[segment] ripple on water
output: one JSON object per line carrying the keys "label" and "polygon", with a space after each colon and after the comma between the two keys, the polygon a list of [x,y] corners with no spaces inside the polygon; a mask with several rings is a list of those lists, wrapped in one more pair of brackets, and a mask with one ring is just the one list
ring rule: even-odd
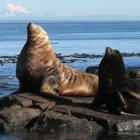
{"label": "ripple on water", "polygon": [[0,96],[3,96],[8,95],[17,90],[18,88],[18,81],[16,77],[17,76],[9,76],[5,75],[7,76],[2,75],[2,77],[0,74]]}
{"label": "ripple on water", "polygon": [[140,140],[140,132],[118,132],[118,133],[107,131],[96,132],[92,133],[88,132],[71,132],[53,133],[40,132],[36,131],[31,131],[33,132],[26,130],[16,130],[14,131],[9,133],[3,134],[5,135],[0,135],[0,140],[32,140],[32,139],[37,140],[70,140]]}
{"label": "ripple on water", "polygon": [[4,136],[0,135],[0,140],[20,140],[22,139],[16,136],[8,135],[6,136],[5,134]]}

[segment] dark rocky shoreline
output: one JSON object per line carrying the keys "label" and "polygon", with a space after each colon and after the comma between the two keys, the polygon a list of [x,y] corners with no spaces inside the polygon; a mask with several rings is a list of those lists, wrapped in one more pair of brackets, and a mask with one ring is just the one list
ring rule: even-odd
{"label": "dark rocky shoreline", "polygon": [[72,131],[89,132],[97,132],[103,130],[109,130],[117,132],[117,131],[121,132],[126,131],[140,131],[140,116],[118,115],[110,114],[104,106],[96,110],[93,110],[86,107],[88,105],[93,101],[93,98],[81,97],[65,97],[61,98],[59,96],[55,98],[50,96],[39,96],[35,94],[29,93],[21,93],[19,94],[11,95],[4,97],[0,98],[0,132],[6,132],[14,130],[18,130],[27,129],[32,131],[51,132],[51,133]]}
{"label": "dark rocky shoreline", "polygon": [[[101,54],[103,55],[89,54],[81,53],[83,54],[76,53],[69,55],[63,55],[60,53],[59,53],[57,54],[56,55],[61,62],[66,63],[72,63],[79,60],[79,59],[90,58],[90,59],[95,58],[101,58],[105,55]],[[17,61],[17,59],[19,55],[14,55],[16,56],[0,56],[0,65],[4,65],[6,63],[16,63]],[[131,57],[135,56],[140,57],[140,53],[122,53],[122,56],[125,57]]]}

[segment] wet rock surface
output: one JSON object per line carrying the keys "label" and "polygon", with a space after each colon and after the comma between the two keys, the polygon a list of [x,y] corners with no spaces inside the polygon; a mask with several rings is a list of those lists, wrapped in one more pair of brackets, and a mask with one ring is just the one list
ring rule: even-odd
{"label": "wet rock surface", "polygon": [[0,65],[4,65],[6,63],[16,63],[18,58],[18,55],[14,56],[0,56]]}
{"label": "wet rock surface", "polygon": [[39,96],[35,94],[27,93],[22,93],[16,94],[0,98],[0,132],[11,131],[17,129],[29,129],[33,131],[54,132],[78,131],[92,132],[104,130],[123,131],[134,131],[132,130],[139,131],[140,129],[140,116],[119,115],[111,114],[108,112],[104,106],[97,110],[93,110],[87,107],[93,100],[93,98],[81,97],[62,97],[64,98],[56,97],[57,98],[46,96]]}

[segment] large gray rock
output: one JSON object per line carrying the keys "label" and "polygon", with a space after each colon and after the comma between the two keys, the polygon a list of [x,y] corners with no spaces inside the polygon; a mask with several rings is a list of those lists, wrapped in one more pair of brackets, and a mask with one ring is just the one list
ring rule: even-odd
{"label": "large gray rock", "polygon": [[13,95],[8,95],[10,96],[0,98],[0,132],[9,131],[13,130],[14,129],[23,129],[27,128],[33,131],[36,130],[48,132],[53,132],[74,131],[95,132],[102,130],[125,131],[131,131],[136,130],[134,131],[140,130],[140,118],[139,116],[119,115],[110,114],[106,109],[107,108],[103,107],[97,110],[93,110],[86,107],[93,101],[93,98],[79,97],[63,97],[61,100],[61,97],[55,97],[48,96],[44,97],[29,93],[19,93],[21,94]]}
{"label": "large gray rock", "polygon": [[12,109],[7,109],[0,111],[0,130],[1,132],[6,131],[8,131],[12,129],[21,129],[26,127],[30,121],[39,116],[40,114],[40,110],[38,109],[25,108],[23,107],[24,108]]}
{"label": "large gray rock", "polygon": [[51,111],[47,111],[40,116],[36,122],[31,128],[31,130],[38,130],[48,132],[56,132],[73,131],[81,131],[94,132],[98,130],[98,131],[103,129],[102,126],[96,125],[98,124],[92,121],[89,121],[85,118],[79,118],[69,114],[65,114],[65,112],[61,113],[63,112],[52,111],[51,109]]}

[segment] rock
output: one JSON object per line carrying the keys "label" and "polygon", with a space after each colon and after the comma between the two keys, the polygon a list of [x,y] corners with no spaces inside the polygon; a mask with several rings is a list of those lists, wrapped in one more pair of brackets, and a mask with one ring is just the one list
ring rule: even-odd
{"label": "rock", "polygon": [[32,105],[32,100],[27,99],[29,98],[20,97],[20,95],[18,96],[19,95],[14,95],[12,96],[8,96],[0,98],[0,105],[1,103],[0,109],[2,109],[6,107],[9,108],[9,107],[13,107],[13,104],[15,106],[16,105],[23,106],[21,107],[26,107]]}
{"label": "rock", "polygon": [[[127,69],[127,73],[130,78],[135,79],[139,81],[140,81],[140,68],[127,68],[126,71]],[[96,66],[88,66],[85,72],[86,72],[98,75],[98,67]]]}
{"label": "rock", "polygon": [[128,74],[130,78],[135,79],[139,81],[140,81],[140,68],[128,68],[127,70],[127,74]]}
{"label": "rock", "polygon": [[[85,59],[83,58],[102,58],[103,56],[103,54],[89,54],[83,53],[79,54],[81,53],[76,53],[68,55],[62,55],[61,53],[57,53],[56,55],[59,60],[65,63],[71,63],[77,61],[78,61],[79,57],[81,60],[81,58]],[[19,55],[14,55],[16,56],[0,56],[0,65],[4,65],[4,63],[16,63],[17,61],[17,57],[18,59]],[[131,57],[135,56],[140,57],[140,53],[132,53],[134,52],[130,53],[124,53],[126,52],[122,53],[122,56],[125,57]],[[66,59],[65,61],[65,58],[69,58],[69,60]],[[72,59],[75,58],[77,59]]]}
{"label": "rock", "polygon": [[33,108],[37,108],[43,111],[51,109],[55,104],[56,103],[52,102],[50,103],[37,103],[31,106]]}
{"label": "rock", "polygon": [[16,104],[23,106],[21,107],[26,107],[32,105],[32,100],[29,100],[28,97],[25,101],[25,98],[19,96],[15,96],[15,100]]}
{"label": "rock", "polygon": [[75,63],[73,62],[78,61],[78,59],[64,59],[60,61],[63,63]]}
{"label": "rock", "polygon": [[0,111],[0,130],[1,132],[6,131],[8,131],[14,129],[20,129],[25,128],[28,123],[32,120],[40,115],[40,110],[38,109],[24,108],[14,109],[8,108],[10,109],[7,109]]}
{"label": "rock", "polygon": [[98,131],[102,129],[103,128],[96,123],[92,121],[88,121],[87,119],[74,117],[75,116],[70,116],[70,114],[65,114],[63,111],[63,113],[52,111],[47,111],[41,115],[37,121],[32,127],[31,130],[36,130],[48,132],[57,132],[74,131],[80,131],[95,132],[97,129]]}
{"label": "rock", "polygon": [[129,57],[138,56],[139,58],[140,54],[140,53],[136,53],[132,52],[133,53],[122,53],[122,56],[125,57]]}
{"label": "rock", "polygon": [[87,66],[86,72],[93,74],[99,75],[98,74],[98,67],[96,66],[89,66],[88,68]]}
{"label": "rock", "polygon": [[4,63],[1,59],[0,61],[0,65],[3,66],[4,64]]}
{"label": "rock", "polygon": [[18,55],[16,56],[0,56],[0,60],[1,58],[0,63],[2,65],[4,65],[4,63],[16,63],[17,61]]}
{"label": "rock", "polygon": [[54,132],[77,131],[92,132],[90,133],[97,132],[102,130],[125,131],[134,131],[132,130],[139,131],[140,129],[140,116],[122,115],[117,115],[109,113],[104,106],[95,110],[93,110],[88,107],[92,102],[94,98],[88,97],[63,97],[61,100],[61,96],[56,97],[46,96],[40,96],[35,94],[27,93],[20,93],[18,94],[11,95],[4,97],[0,97],[0,132],[11,131],[14,129],[29,129],[33,131],[38,131],[50,132]]}
{"label": "rock", "polygon": [[116,129],[121,132],[126,131],[133,131],[131,130],[135,131],[139,131],[140,129],[140,121],[138,120],[127,120],[129,121],[123,120],[125,121],[121,121],[117,123],[114,127],[114,129]]}

